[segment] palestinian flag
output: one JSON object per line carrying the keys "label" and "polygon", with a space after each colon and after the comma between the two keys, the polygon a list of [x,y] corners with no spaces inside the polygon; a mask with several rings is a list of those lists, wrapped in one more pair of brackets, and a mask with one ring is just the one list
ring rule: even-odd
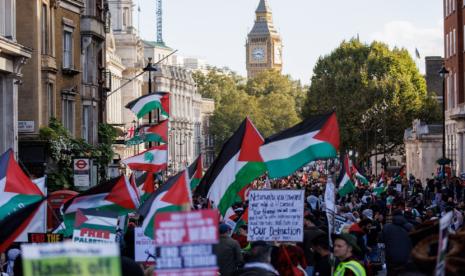
{"label": "palestinian flag", "polygon": [[290,128],[272,136],[266,139],[264,144],[260,149],[260,153],[265,163],[269,173],[269,178],[278,178],[290,175],[303,166],[314,160],[332,158],[336,157],[337,152],[339,145],[339,128],[335,113],[322,115],[312,117]]}
{"label": "palestinian flag", "polygon": [[349,159],[347,155],[346,155],[342,163],[342,168],[337,182],[339,183],[338,194],[342,197],[354,191],[355,190],[355,186],[351,176],[350,169]]}
{"label": "palestinian flag", "polygon": [[197,159],[187,168],[188,172],[189,180],[189,184],[192,192],[196,189],[199,184],[202,177],[203,172],[202,161],[201,155],[199,155]]}
{"label": "palestinian flag", "polygon": [[237,233],[242,225],[248,225],[248,207],[246,207],[242,215],[236,223],[235,226],[234,230],[233,228],[233,233]]}
{"label": "palestinian flag", "polygon": [[145,142],[151,142],[168,143],[168,120],[165,120],[160,123],[156,125],[152,126],[144,126],[137,128],[136,135],[126,142],[127,145],[136,145]]}
{"label": "palestinian flag", "polygon": [[41,202],[44,196],[40,189],[24,173],[15,160],[13,150],[10,149],[0,156],[0,222],[7,217],[7,216],[21,208],[39,202]]}
{"label": "palestinian flag", "polygon": [[136,210],[139,206],[139,200],[137,192],[131,184],[126,176],[122,175],[122,176],[112,179],[103,184],[95,186],[88,190],[74,197],[66,202],[63,207],[65,230],[65,236],[69,236],[72,235],[73,227],[76,213],[78,209],[92,209],[100,211],[107,211],[116,213],[119,215],[125,215]]}
{"label": "palestinian flag", "polygon": [[228,208],[233,205],[236,201],[241,201],[238,197],[238,192],[245,186],[264,173],[266,169],[259,152],[259,148],[263,143],[263,138],[250,120],[247,117],[228,141],[226,141],[220,153],[216,159],[212,164],[202,179],[200,184],[197,188],[196,193],[201,196],[207,197],[220,212],[224,216]]}
{"label": "palestinian flag", "polygon": [[137,117],[139,119],[150,112],[155,109],[159,109],[162,117],[167,118],[169,117],[169,93],[154,93],[150,94],[144,95],[128,103],[125,107],[131,110]]}
{"label": "palestinian flag", "polygon": [[190,209],[191,201],[192,199],[189,185],[187,179],[186,170],[185,170],[168,179],[167,182],[158,189],[143,203],[138,212],[139,214],[143,216],[143,222],[142,227],[146,236],[153,238],[154,220],[156,214],[160,212],[181,211],[186,209]]}
{"label": "palestinian flag", "polygon": [[140,201],[141,203],[145,202],[152,193],[155,192],[154,181],[154,173],[148,172],[144,172],[138,176],[137,177],[135,173],[132,174],[131,179],[132,185],[136,186],[138,192],[140,196]]}
{"label": "palestinian flag", "polygon": [[387,184],[386,186],[382,186],[376,187],[373,189],[373,192],[376,196],[380,196],[382,193],[387,191],[388,187]]}
{"label": "palestinian flag", "polygon": [[368,185],[369,183],[368,179],[359,172],[355,165],[352,165],[351,167],[352,175],[354,175],[358,181],[364,185]]}
{"label": "palestinian flag", "polygon": [[166,169],[167,167],[168,152],[166,144],[160,146],[156,146],[141,153],[126,159],[121,162],[128,166],[131,170],[135,170],[151,172],[158,172]]}
{"label": "palestinian flag", "polygon": [[27,227],[30,223],[34,216],[40,208],[42,203],[46,198],[42,198],[36,202],[25,204],[24,207],[15,209],[14,211],[10,212],[4,217],[0,221],[0,252],[4,252]]}
{"label": "palestinian flag", "polygon": [[115,213],[103,211],[78,209],[76,213],[74,225],[73,238],[73,242],[78,243],[112,243],[116,242],[116,233],[118,222],[118,217]]}

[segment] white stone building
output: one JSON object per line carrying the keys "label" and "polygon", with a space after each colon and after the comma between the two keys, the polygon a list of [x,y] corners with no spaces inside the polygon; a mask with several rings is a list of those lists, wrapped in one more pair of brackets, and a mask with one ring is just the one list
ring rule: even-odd
{"label": "white stone building", "polygon": [[[132,0],[108,0],[112,21],[111,23],[115,42],[116,55],[120,57],[124,68],[122,75],[122,83],[126,83],[127,81],[132,79],[143,71],[144,63],[144,55],[142,41],[137,34],[136,29],[133,24],[133,9],[134,5]],[[142,95],[143,80],[143,76],[139,76],[122,88],[118,93],[120,93],[122,102],[121,110],[122,122],[126,128],[130,127],[133,121],[137,119],[135,115],[129,110],[124,107],[126,104]]]}
{"label": "white stone building", "polygon": [[18,87],[21,83],[21,71],[22,67],[31,56],[32,50],[16,43],[16,0],[0,0],[0,154],[11,148],[16,152],[18,148]]}
{"label": "white stone building", "polygon": [[418,120],[414,120],[412,128],[405,130],[404,139],[406,159],[406,164],[407,174],[411,174],[422,181],[423,184],[426,184],[426,179],[431,178],[432,173],[436,173],[438,166],[437,161],[442,155],[442,125],[427,125]]}

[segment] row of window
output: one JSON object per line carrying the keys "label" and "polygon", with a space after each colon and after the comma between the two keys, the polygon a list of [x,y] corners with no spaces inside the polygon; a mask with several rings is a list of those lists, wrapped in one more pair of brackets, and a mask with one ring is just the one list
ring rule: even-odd
{"label": "row of window", "polygon": [[444,0],[444,7],[445,17],[449,16],[452,13],[456,10],[456,0]]}
{"label": "row of window", "polygon": [[455,28],[446,34],[445,41],[445,54],[446,58],[448,58],[456,54],[457,47],[456,46],[456,30]]}

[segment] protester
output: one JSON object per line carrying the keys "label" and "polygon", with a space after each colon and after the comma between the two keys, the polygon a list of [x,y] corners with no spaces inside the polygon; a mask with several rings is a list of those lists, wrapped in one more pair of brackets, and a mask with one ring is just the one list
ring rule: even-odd
{"label": "protester", "polygon": [[214,250],[217,257],[217,261],[220,273],[225,276],[233,275],[233,274],[243,263],[243,258],[241,252],[241,248],[238,242],[230,237],[231,229],[228,225],[224,224],[219,224],[219,243],[215,245]]}
{"label": "protester", "polygon": [[311,241],[311,248],[314,253],[315,251],[314,258],[314,269],[313,274],[307,274],[309,275],[322,276],[331,274],[330,255],[330,250],[328,238],[328,234],[323,232]]}
{"label": "protester", "polygon": [[393,213],[392,222],[385,225],[382,233],[382,237],[385,245],[385,256],[388,276],[393,275],[397,275],[406,269],[406,267],[410,260],[410,253],[412,249],[412,244],[408,233],[414,228],[406,219],[403,215],[401,209],[396,209]]}
{"label": "protester", "polygon": [[243,268],[239,269],[234,275],[243,276],[272,276],[279,275],[278,271],[271,265],[271,258],[272,246],[264,241],[259,241],[251,243],[251,247],[248,253],[248,258]]}
{"label": "protester", "polygon": [[360,248],[358,247],[356,237],[350,234],[341,234],[339,235],[333,235],[334,249],[334,255],[339,261],[339,263],[335,270],[334,276],[365,276],[366,274],[365,270],[363,266],[360,261],[355,258],[354,255],[356,253],[360,254]]}

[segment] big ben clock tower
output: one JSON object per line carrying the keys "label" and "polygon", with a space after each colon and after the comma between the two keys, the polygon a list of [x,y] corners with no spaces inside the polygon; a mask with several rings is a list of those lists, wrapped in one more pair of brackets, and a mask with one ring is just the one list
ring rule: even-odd
{"label": "big ben clock tower", "polygon": [[261,0],[256,11],[256,17],[254,25],[248,36],[246,44],[246,65],[248,78],[253,78],[259,73],[266,70],[273,69],[277,70],[281,73],[282,69],[282,42],[280,37],[272,22],[272,13],[267,0]]}

